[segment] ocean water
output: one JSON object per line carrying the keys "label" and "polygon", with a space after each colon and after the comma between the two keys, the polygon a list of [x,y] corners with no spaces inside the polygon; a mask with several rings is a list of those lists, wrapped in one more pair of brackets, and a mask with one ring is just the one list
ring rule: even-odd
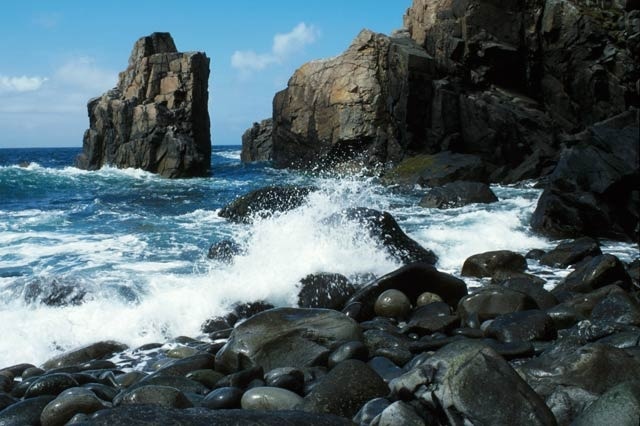
{"label": "ocean water", "polygon": [[[297,282],[309,273],[339,272],[362,284],[362,276],[380,276],[401,266],[355,224],[327,222],[323,219],[350,207],[366,207],[389,211],[410,236],[439,255],[438,269],[457,275],[467,256],[490,250],[506,249],[524,253],[533,248],[549,249],[557,243],[532,234],[527,225],[541,191],[531,184],[492,187],[501,201],[490,205],[474,205],[448,210],[436,210],[417,207],[424,188],[407,191],[382,186],[371,177],[328,177],[275,169],[263,164],[242,165],[239,146],[213,147],[212,177],[171,181],[140,170],[107,168],[92,173],[71,167],[79,149],[0,149],[0,341],[0,367],[21,362],[41,363],[60,352],[100,340],[114,339],[134,347],[153,342],[163,342],[180,335],[199,337],[201,324],[207,319],[227,312],[234,302],[266,300],[278,306],[295,305]],[[301,208],[247,225],[230,223],[217,216],[218,210],[238,196],[268,184],[311,184],[319,188]],[[210,244],[230,238],[240,243],[244,250],[230,265],[210,260],[206,256]],[[533,260],[529,265],[532,272],[546,278],[549,289],[571,271],[542,268]],[[604,250],[629,261],[638,255],[636,246],[604,241]],[[470,286],[483,285],[480,281],[464,279]]]}

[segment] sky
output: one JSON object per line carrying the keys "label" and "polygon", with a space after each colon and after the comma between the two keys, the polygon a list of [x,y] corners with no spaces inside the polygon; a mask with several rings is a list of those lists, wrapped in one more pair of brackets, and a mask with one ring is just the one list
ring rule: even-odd
{"label": "sky", "polygon": [[134,41],[155,31],[171,33],[179,51],[204,51],[211,60],[211,74],[209,82],[209,107],[213,145],[241,144],[241,134],[255,122],[271,116],[272,96],[284,87],[295,70],[307,61],[335,56],[344,51],[363,27],[386,34],[402,26],[402,17],[412,0],[312,0],[307,2],[283,0],[181,1],[150,0],[122,1],[23,0],[3,3],[0,19],[0,148],[41,147],[81,147],[83,134],[88,125],[86,102],[116,85],[118,72],[125,70]]}

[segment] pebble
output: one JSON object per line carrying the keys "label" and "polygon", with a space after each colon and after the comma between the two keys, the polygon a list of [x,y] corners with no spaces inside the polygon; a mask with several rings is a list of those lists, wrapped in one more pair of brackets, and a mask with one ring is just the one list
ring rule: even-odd
{"label": "pebble", "polygon": [[241,407],[241,401],[244,392],[240,388],[234,387],[222,387],[212,391],[206,395],[201,404],[204,407],[211,409],[235,409]]}
{"label": "pebble", "polygon": [[425,292],[421,294],[420,294],[417,299],[416,303],[417,307],[427,305],[434,302],[442,302],[443,300],[440,296],[434,293],[429,292]]}
{"label": "pebble", "polygon": [[403,292],[393,289],[382,292],[375,303],[374,308],[376,315],[392,318],[405,318],[409,313],[411,309],[411,304],[407,296]]}
{"label": "pebble", "polygon": [[24,394],[25,398],[30,398],[43,395],[51,395],[56,396],[66,389],[79,386],[78,382],[69,374],[65,373],[56,373],[43,376],[40,377],[31,384]]}
{"label": "pebble", "polygon": [[194,406],[192,404],[182,391],[172,387],[155,385],[148,385],[139,387],[126,394],[121,400],[121,404],[127,405],[134,404],[150,404],[170,408],[188,408]]}
{"label": "pebble", "polygon": [[241,405],[243,409],[260,410],[291,410],[303,401],[303,398],[291,391],[284,389],[272,387],[257,387],[249,390],[244,393],[241,399]]}
{"label": "pebble", "polygon": [[77,413],[89,414],[107,407],[91,390],[84,388],[70,388],[63,392],[55,399],[46,405],[41,413],[40,420],[43,426],[63,426]]}

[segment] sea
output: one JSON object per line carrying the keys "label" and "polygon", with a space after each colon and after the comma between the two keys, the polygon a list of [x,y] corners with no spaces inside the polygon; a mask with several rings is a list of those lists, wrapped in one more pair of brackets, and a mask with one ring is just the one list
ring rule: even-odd
{"label": "sea", "polygon": [[[443,210],[418,207],[426,188],[402,188],[385,186],[372,176],[342,176],[274,169],[268,163],[241,164],[239,146],[215,146],[213,152],[210,177],[172,181],[141,170],[106,167],[98,171],[83,171],[72,166],[81,148],[0,149],[0,367],[26,362],[38,365],[59,353],[101,340],[116,340],[135,348],[148,343],[164,343],[183,335],[206,340],[199,328],[207,319],[227,313],[235,303],[265,300],[277,306],[295,306],[300,279],[311,273],[329,272],[343,274],[360,286],[401,266],[355,222],[324,220],[351,207],[366,207],[390,212],[408,235],[440,256],[437,269],[459,276],[463,262],[468,256],[492,250],[512,250],[523,254],[532,249],[550,249],[559,243],[531,233],[528,223],[541,192],[532,181],[508,186],[492,185],[500,202]],[[256,220],[251,224],[233,224],[217,216],[221,208],[243,194],[266,185],[312,185],[318,188],[304,205],[292,211]],[[244,250],[229,263],[207,259],[208,247],[227,238],[238,242]],[[545,278],[550,289],[571,271],[547,268],[530,259],[530,272]],[[603,240],[603,250],[629,262],[638,256],[637,246]],[[487,282],[463,278],[471,288]]]}

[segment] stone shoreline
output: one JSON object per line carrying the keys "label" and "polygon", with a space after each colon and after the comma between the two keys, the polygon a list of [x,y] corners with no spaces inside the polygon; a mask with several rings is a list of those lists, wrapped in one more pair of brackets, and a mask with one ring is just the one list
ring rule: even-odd
{"label": "stone shoreline", "polygon": [[[511,424],[636,424],[640,418],[640,258],[627,265],[611,254],[603,254],[596,240],[586,237],[564,243],[546,253],[536,249],[526,254],[530,261],[572,271],[553,291],[544,290],[544,280],[528,273],[525,255],[506,251],[482,253],[468,258],[462,266],[462,276],[482,279],[487,285],[468,291],[465,281],[442,272],[419,256],[430,251],[417,252],[418,258],[404,257],[405,266],[358,289],[340,274],[315,274],[301,280],[297,308],[276,308],[265,302],[238,305],[228,316],[213,318],[203,325],[204,338],[176,337],[171,345],[151,344],[134,350],[116,342],[99,342],[58,356],[39,366],[20,364],[0,369],[0,425],[143,425],[166,424],[344,425]],[[381,242],[392,252],[415,246],[400,234]],[[291,208],[297,204],[289,198],[280,208]],[[239,209],[247,214],[255,211],[245,205]],[[244,200],[263,200],[255,195]]]}

